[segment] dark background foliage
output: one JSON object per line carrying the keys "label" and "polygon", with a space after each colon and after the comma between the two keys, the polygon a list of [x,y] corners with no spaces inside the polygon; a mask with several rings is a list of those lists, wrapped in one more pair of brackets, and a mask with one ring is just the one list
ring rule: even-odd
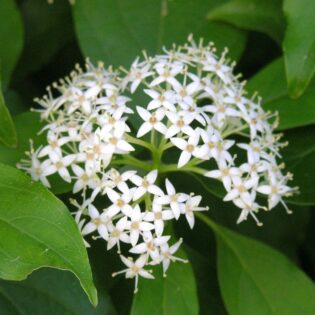
{"label": "dark background foliage", "polygon": [[[14,166],[28,146],[28,138],[35,135],[40,126],[36,115],[26,113],[34,105],[33,98],[44,94],[46,86],[68,74],[78,62],[83,67],[86,56],[95,62],[102,59],[106,65],[127,66],[144,48],[150,53],[160,52],[162,45],[170,46],[173,42],[182,44],[191,32],[197,38],[202,37],[207,41],[213,41],[220,53],[227,45],[230,59],[237,61],[235,73],[241,73],[248,82],[247,90],[251,93],[258,91],[262,98],[265,109],[280,112],[279,130],[291,144],[282,151],[288,169],[295,175],[293,185],[300,186],[300,194],[288,200],[294,213],[289,217],[281,207],[261,216],[264,226],[259,229],[252,220],[236,226],[238,209],[222,201],[217,184],[211,181],[203,182],[188,174],[177,183],[183,190],[189,192],[192,184],[210,207],[209,218],[239,234],[217,233],[199,221],[192,232],[180,222],[174,226],[175,234],[185,238],[184,250],[192,264],[175,268],[166,280],[161,277],[152,283],[141,281],[139,294],[134,298],[132,281],[110,277],[119,265],[116,253],[106,252],[105,244],[99,240],[88,252],[100,303],[96,309],[91,306],[75,278],[68,272],[46,269],[34,272],[28,279],[20,282],[0,281],[0,314],[24,314],[28,315],[47,314],[116,314],[219,315],[227,314],[236,315],[294,315],[315,314],[315,304],[304,305],[315,299],[313,283],[298,281],[301,285],[291,292],[289,286],[292,268],[275,252],[256,247],[248,238],[258,240],[278,250],[311,278],[315,280],[315,208],[315,95],[313,75],[315,70],[315,3],[311,0],[230,0],[77,0],[72,7],[67,1],[57,0],[50,6],[43,0],[0,0],[0,72],[4,99],[0,101],[0,162]],[[53,190],[62,201],[68,201],[68,187],[55,185]],[[274,284],[279,296],[270,296],[267,277],[275,277]],[[0,195],[5,196],[6,171],[1,171],[3,186],[0,179]],[[9,211],[8,205],[0,199],[0,211]],[[230,238],[234,240],[230,248],[222,240]],[[234,258],[240,253],[243,266]],[[234,287],[229,282],[238,284],[238,291],[233,291]],[[265,262],[264,253],[270,256],[270,262]],[[305,292],[310,298],[305,300],[300,296]],[[5,229],[0,223],[0,238]],[[0,262],[0,278],[13,279],[2,275]],[[247,236],[248,244],[239,235]],[[61,263],[56,268],[66,269]],[[42,142],[38,136],[35,141]]]}

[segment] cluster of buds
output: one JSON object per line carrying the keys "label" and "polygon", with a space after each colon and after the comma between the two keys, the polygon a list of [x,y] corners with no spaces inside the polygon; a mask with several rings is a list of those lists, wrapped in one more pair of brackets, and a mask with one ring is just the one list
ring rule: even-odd
{"label": "cluster of buds", "polygon": [[[21,162],[18,166],[49,188],[49,175],[58,174],[65,181],[73,184],[75,198],[70,201],[76,208],[74,214],[82,235],[87,238],[101,238],[107,241],[107,249],[116,248],[126,268],[118,273],[125,273],[127,278],[135,278],[135,292],[138,285],[138,277],[154,278],[148,266],[162,264],[165,275],[171,261],[185,261],[174,255],[183,240],[170,242],[172,235],[164,235],[167,222],[185,216],[190,227],[194,226],[194,212],[207,210],[209,208],[200,206],[201,198],[193,193],[177,193],[172,183],[166,178],[165,183],[166,192],[158,184],[167,172],[193,172],[199,175],[220,180],[227,192],[224,200],[233,202],[241,211],[238,222],[246,220],[249,214],[260,224],[256,215],[260,209],[270,210],[280,203],[289,211],[283,199],[295,191],[286,184],[291,174],[283,175],[277,160],[280,156],[279,150],[283,145],[274,132],[276,117],[263,111],[259,100],[245,98],[244,83],[239,83],[239,77],[233,74],[233,65],[225,59],[226,51],[218,59],[212,44],[205,46],[190,39],[187,45],[176,47],[152,58],[144,54],[143,60],[136,59],[129,70],[123,69],[124,75],[100,64],[96,68],[88,61],[85,72],[78,67],[70,76],[52,86],[58,93],[57,97],[49,87],[45,98],[36,100],[41,105],[40,114],[46,125],[41,132],[45,132],[48,144],[30,150],[28,159]],[[268,195],[267,205],[259,204],[256,197],[257,193]],[[152,159],[145,161],[141,158],[144,150],[149,150]],[[172,159],[172,150],[176,155],[176,163],[166,165],[163,161]],[[129,122],[137,122],[142,121],[141,125]]]}

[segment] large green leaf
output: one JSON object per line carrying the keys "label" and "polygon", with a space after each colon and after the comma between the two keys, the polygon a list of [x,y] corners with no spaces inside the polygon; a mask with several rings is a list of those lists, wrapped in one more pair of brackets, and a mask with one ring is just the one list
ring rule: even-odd
{"label": "large green leaf", "polygon": [[312,84],[303,96],[298,99],[291,99],[288,95],[288,91],[286,83],[283,58],[281,58],[268,65],[250,80],[246,88],[251,93],[256,91],[263,97],[263,106],[265,109],[273,112],[278,111],[280,118],[279,130],[283,130],[311,124],[315,123],[315,84]]}
{"label": "large green leaf", "polygon": [[24,174],[18,170],[0,163],[0,278],[10,280],[21,280],[27,277],[33,270],[46,266],[72,271],[78,278],[93,304],[97,304],[97,297],[96,290],[93,284],[91,271],[82,238],[76,225],[66,207],[46,189],[40,184],[32,181]]}
{"label": "large green leaf", "polygon": [[15,127],[10,114],[5,104],[4,98],[2,92],[1,77],[0,80],[0,142],[4,143],[6,146],[13,147],[17,145],[17,137]]}
{"label": "large green leaf", "polygon": [[154,0],[117,0],[78,0],[73,8],[74,20],[79,43],[83,53],[94,61],[101,60],[108,64],[129,66],[131,61],[144,49],[153,54],[161,50],[162,45],[169,46],[173,43],[180,44],[186,41],[188,35],[192,32],[197,40],[201,37],[214,42],[220,51],[227,45],[230,49],[232,59],[238,58],[243,50],[245,43],[245,33],[230,26],[218,23],[210,23],[206,18],[206,14],[215,2],[211,0],[184,0],[180,1]]}
{"label": "large green leaf", "polygon": [[286,71],[290,94],[292,97],[296,98],[303,94],[315,72],[315,35],[313,30],[315,29],[315,6],[313,0],[284,0],[284,11],[288,24],[283,44],[284,55],[285,57]]}
{"label": "large green leaf", "polygon": [[21,18],[18,10],[14,0],[1,0],[0,3],[0,65],[2,76],[3,84],[5,88],[8,83],[22,49],[23,41],[23,28]]}
{"label": "large green leaf", "polygon": [[275,0],[233,0],[215,8],[215,9],[209,12],[208,18],[213,21],[223,21],[244,29],[257,31],[265,33],[279,43],[281,43],[285,27],[285,22],[281,6],[282,5],[281,1]]}
{"label": "large green leaf", "polygon": [[220,286],[225,304],[230,315],[277,315],[281,314],[292,315],[313,315],[315,312],[315,287],[313,282],[295,265],[287,258],[279,252],[264,244],[240,235],[236,233],[217,225],[206,217],[202,216],[204,221],[213,229],[217,236],[218,256],[217,261]]}
{"label": "large green leaf", "polygon": [[97,308],[94,308],[89,302],[83,291],[75,278],[71,273],[52,269],[41,269],[30,275],[28,279],[19,282],[5,281],[0,281],[0,307],[2,315],[68,315],[114,315],[115,313],[109,297],[105,294],[99,295],[100,299]]}
{"label": "large green leaf", "polygon": [[43,126],[40,120],[39,114],[34,112],[25,112],[14,117],[14,121],[18,138],[18,144],[16,148],[7,148],[0,145],[0,162],[14,166],[23,158],[25,157],[25,151],[29,151],[30,147],[30,139],[33,139],[35,148],[40,145],[44,143],[45,139],[45,134],[43,133],[39,135],[37,134]]}
{"label": "large green leaf", "polygon": [[[139,285],[139,292],[135,295],[132,306],[131,315],[141,315],[145,314],[156,315],[172,315],[176,314],[185,315],[198,315],[198,302],[195,281],[193,271],[190,264],[179,263],[172,263],[167,273],[167,277],[163,277],[161,268],[156,268],[154,273],[155,279],[151,280],[141,279]],[[177,254],[181,257],[185,257],[183,250],[178,250]]]}

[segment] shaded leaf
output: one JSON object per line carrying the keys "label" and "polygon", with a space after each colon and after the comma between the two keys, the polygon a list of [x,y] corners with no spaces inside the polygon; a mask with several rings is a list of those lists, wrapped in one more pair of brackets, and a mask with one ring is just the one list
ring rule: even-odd
{"label": "shaded leaf", "polygon": [[315,180],[314,176],[315,172],[315,125],[303,128],[299,128],[285,132],[284,140],[288,141],[289,145],[283,150],[283,156],[286,163],[286,169],[292,173],[293,173],[293,180],[291,184],[299,187],[300,193],[289,198],[288,201],[303,205],[315,205],[315,193],[314,195]]}
{"label": "shaded leaf", "polygon": [[25,27],[25,46],[18,67],[19,73],[16,73],[19,75],[35,71],[50,61],[54,55],[68,43],[73,35],[73,28],[71,18],[71,12],[67,1],[55,1],[54,7],[47,5],[47,1],[27,0],[21,3],[21,11]]}
{"label": "shaded leaf", "polygon": [[288,95],[288,90],[286,82],[284,67],[284,60],[281,58],[268,65],[250,80],[246,88],[251,93],[257,91],[262,97],[262,102],[264,109],[273,112],[279,112],[280,121],[278,129],[283,130],[311,124],[315,123],[315,84],[311,84],[310,88],[306,92],[303,96],[298,99],[291,99]]}
{"label": "shaded leaf", "polygon": [[[35,315],[114,315],[115,313],[109,297],[106,294],[100,295],[99,303],[97,308],[93,307],[79,285],[75,277],[71,273],[52,269],[42,269],[35,272],[25,280],[20,282],[4,281],[0,281],[0,307],[2,315],[30,314]],[[15,309],[10,311],[10,307]]]}
{"label": "shaded leaf", "polygon": [[[122,0],[118,1],[112,0],[107,1],[99,0],[78,0],[73,8],[75,26],[81,49],[86,56],[90,57],[95,61],[101,60],[108,64],[128,66],[144,48],[151,54],[161,51],[163,45],[169,46],[173,43],[179,44],[184,43],[190,33],[194,34],[195,38],[204,37],[206,41],[212,40],[220,51],[227,45],[230,49],[232,58],[236,60],[244,49],[246,36],[244,32],[237,30],[230,26],[218,23],[210,23],[206,18],[206,13],[214,3],[210,0],[198,0],[172,1],[162,0],[158,1],[152,0]],[[129,47],[123,50],[122,47]]]}
{"label": "shaded leaf", "polygon": [[269,0],[233,0],[219,6],[208,13],[208,18],[213,21],[223,21],[244,29],[249,30],[257,31],[265,33],[275,40],[276,42],[281,43],[285,27],[285,22],[281,6],[282,5],[281,1]]}
{"label": "shaded leaf", "polygon": [[313,31],[315,28],[315,8],[313,0],[284,0],[284,11],[287,21],[287,27],[283,44],[284,55],[286,68],[286,72],[290,95],[294,98],[296,98],[302,95],[309,84],[315,72],[315,35]]}
{"label": "shaded leaf", "polygon": [[218,257],[217,264],[218,268],[219,282],[225,304],[228,310],[229,314],[234,315],[277,315],[281,314],[292,315],[302,314],[311,315],[315,313],[315,287],[311,280],[294,264],[286,257],[272,248],[264,244],[243,236],[217,225],[207,218],[204,219],[217,235]]}
{"label": "shaded leaf", "polygon": [[0,3],[0,65],[2,76],[3,83],[4,89],[9,82],[10,78],[21,52],[23,43],[23,29],[21,17],[17,7],[14,0],[1,0]]}
{"label": "shaded leaf", "polygon": [[[145,314],[160,315],[171,315],[175,314],[188,315],[198,315],[198,303],[195,280],[191,265],[178,262],[171,264],[167,273],[167,277],[163,277],[161,266],[156,267],[154,271],[155,280],[140,279],[138,292],[134,297],[131,313],[131,315],[141,315]],[[182,249],[175,254],[181,257],[186,257]]]}
{"label": "shaded leaf", "polygon": [[0,164],[0,260],[0,278],[8,280],[21,280],[26,278],[33,270],[46,266],[72,271],[78,278],[93,304],[97,304],[97,297],[96,290],[93,284],[91,271],[82,238],[76,224],[64,204],[56,198],[40,184],[32,181],[23,173],[9,166]]}
{"label": "shaded leaf", "polygon": [[11,147],[15,147],[17,144],[17,136],[16,132],[15,127],[10,114],[5,104],[4,98],[2,92],[1,79],[0,82],[0,142],[4,143],[6,146]]}

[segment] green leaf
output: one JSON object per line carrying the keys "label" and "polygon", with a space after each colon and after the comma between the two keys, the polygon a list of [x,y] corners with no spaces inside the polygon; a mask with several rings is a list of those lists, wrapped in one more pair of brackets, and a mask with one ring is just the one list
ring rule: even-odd
{"label": "green leaf", "polygon": [[284,140],[288,141],[289,145],[285,147],[282,153],[284,160],[286,163],[286,169],[292,173],[293,173],[293,181],[290,185],[295,185],[299,187],[299,193],[289,198],[288,201],[303,205],[315,205],[315,196],[314,192],[315,180],[314,176],[315,172],[315,126],[308,126],[310,127],[299,128],[285,132]]}
{"label": "green leaf", "polygon": [[262,97],[262,102],[264,109],[272,112],[279,111],[280,122],[278,130],[283,130],[311,124],[315,123],[315,84],[311,84],[310,88],[306,92],[303,96],[298,99],[291,99],[288,95],[288,91],[286,83],[284,67],[284,62],[282,58],[280,58],[268,65],[251,79],[246,87],[246,89],[251,93],[257,91]]}
{"label": "green leaf", "polygon": [[216,234],[218,255],[217,261],[219,281],[224,301],[230,315],[277,315],[281,314],[292,315],[302,314],[305,315],[313,315],[315,312],[315,287],[313,282],[295,265],[286,257],[279,252],[264,244],[238,234],[213,223],[211,220],[203,216],[203,220],[210,226]]}
{"label": "green leaf", "polygon": [[33,72],[49,62],[56,53],[62,49],[65,45],[71,41],[71,37],[74,36],[71,18],[71,11],[67,1],[54,1],[54,7],[47,5],[47,1],[27,0],[29,1],[23,1],[20,8],[23,16],[25,28],[25,46],[19,63],[17,75]]}
{"label": "green leaf", "polygon": [[0,307],[2,315],[28,314],[33,315],[112,315],[116,314],[111,303],[109,296],[105,294],[100,295],[99,303],[96,309],[91,305],[83,291],[80,287],[76,279],[71,273],[52,269],[41,269],[30,275],[28,279],[19,282],[5,281],[0,281]]}
{"label": "green leaf", "polygon": [[78,0],[73,7],[74,22],[80,46],[84,54],[95,61],[101,60],[108,64],[128,66],[143,49],[147,50],[150,54],[160,52],[163,45],[169,47],[173,43],[180,44],[185,42],[190,33],[194,34],[196,40],[203,36],[206,41],[212,40],[220,51],[227,45],[230,49],[232,58],[237,59],[244,49],[246,37],[245,33],[230,26],[218,23],[210,23],[206,18],[206,14],[213,4],[213,0],[186,0],[182,1],[152,0],[122,0],[118,1],[114,0]]}
{"label": "green leaf", "polygon": [[[159,268],[155,268],[154,272],[155,280],[140,279],[139,284],[139,291],[134,297],[131,313],[131,315],[141,315],[145,314],[156,315],[172,315],[176,314],[185,315],[198,315],[198,304],[195,280],[192,268],[190,264],[186,264],[179,262],[171,263],[169,270],[167,272],[167,277],[163,277],[161,266]],[[184,251],[182,249],[175,253],[181,257],[186,258]]]}
{"label": "green leaf", "polygon": [[201,254],[197,251],[185,245],[185,249],[187,253],[195,274],[197,284],[199,301],[200,308],[199,315],[206,315],[210,314],[221,315],[227,315],[220,293],[217,277],[214,258],[212,255],[211,259],[203,256],[209,253],[209,248]]}
{"label": "green leaf", "polygon": [[287,27],[283,44],[284,56],[285,58],[286,72],[290,95],[294,98],[298,98],[302,95],[309,84],[315,72],[315,35],[313,31],[315,28],[315,8],[314,1],[310,0],[284,0],[284,11],[287,21]]}
{"label": "green leaf", "polygon": [[1,0],[0,3],[0,65],[2,77],[4,88],[6,87],[9,81],[14,68],[22,50],[23,42],[23,30],[22,21],[17,7],[14,0]]}
{"label": "green leaf", "polygon": [[11,149],[0,145],[0,162],[3,163],[14,166],[23,158],[25,157],[25,151],[28,151],[30,147],[29,139],[33,139],[35,148],[45,142],[45,134],[43,133],[39,135],[37,133],[42,129],[43,125],[40,121],[39,114],[34,112],[25,112],[14,117],[14,121],[18,138],[19,139],[17,147]]}
{"label": "green leaf", "polygon": [[17,144],[17,137],[15,127],[10,114],[5,104],[4,98],[2,93],[1,78],[0,80],[0,142],[4,143],[6,146],[11,147],[15,147]]}
{"label": "green leaf", "polygon": [[64,204],[39,183],[33,182],[23,173],[9,166],[0,164],[0,278],[8,280],[23,280],[34,270],[44,266],[68,270],[74,273],[80,281],[82,286],[93,304],[97,304],[97,293],[93,284],[91,271],[86,251],[77,226]]}
{"label": "green leaf", "polygon": [[233,0],[216,8],[208,13],[208,18],[213,21],[223,21],[244,29],[249,30],[257,31],[265,33],[275,40],[276,42],[281,43],[285,27],[285,22],[283,14],[282,15],[281,1],[269,0]]}

